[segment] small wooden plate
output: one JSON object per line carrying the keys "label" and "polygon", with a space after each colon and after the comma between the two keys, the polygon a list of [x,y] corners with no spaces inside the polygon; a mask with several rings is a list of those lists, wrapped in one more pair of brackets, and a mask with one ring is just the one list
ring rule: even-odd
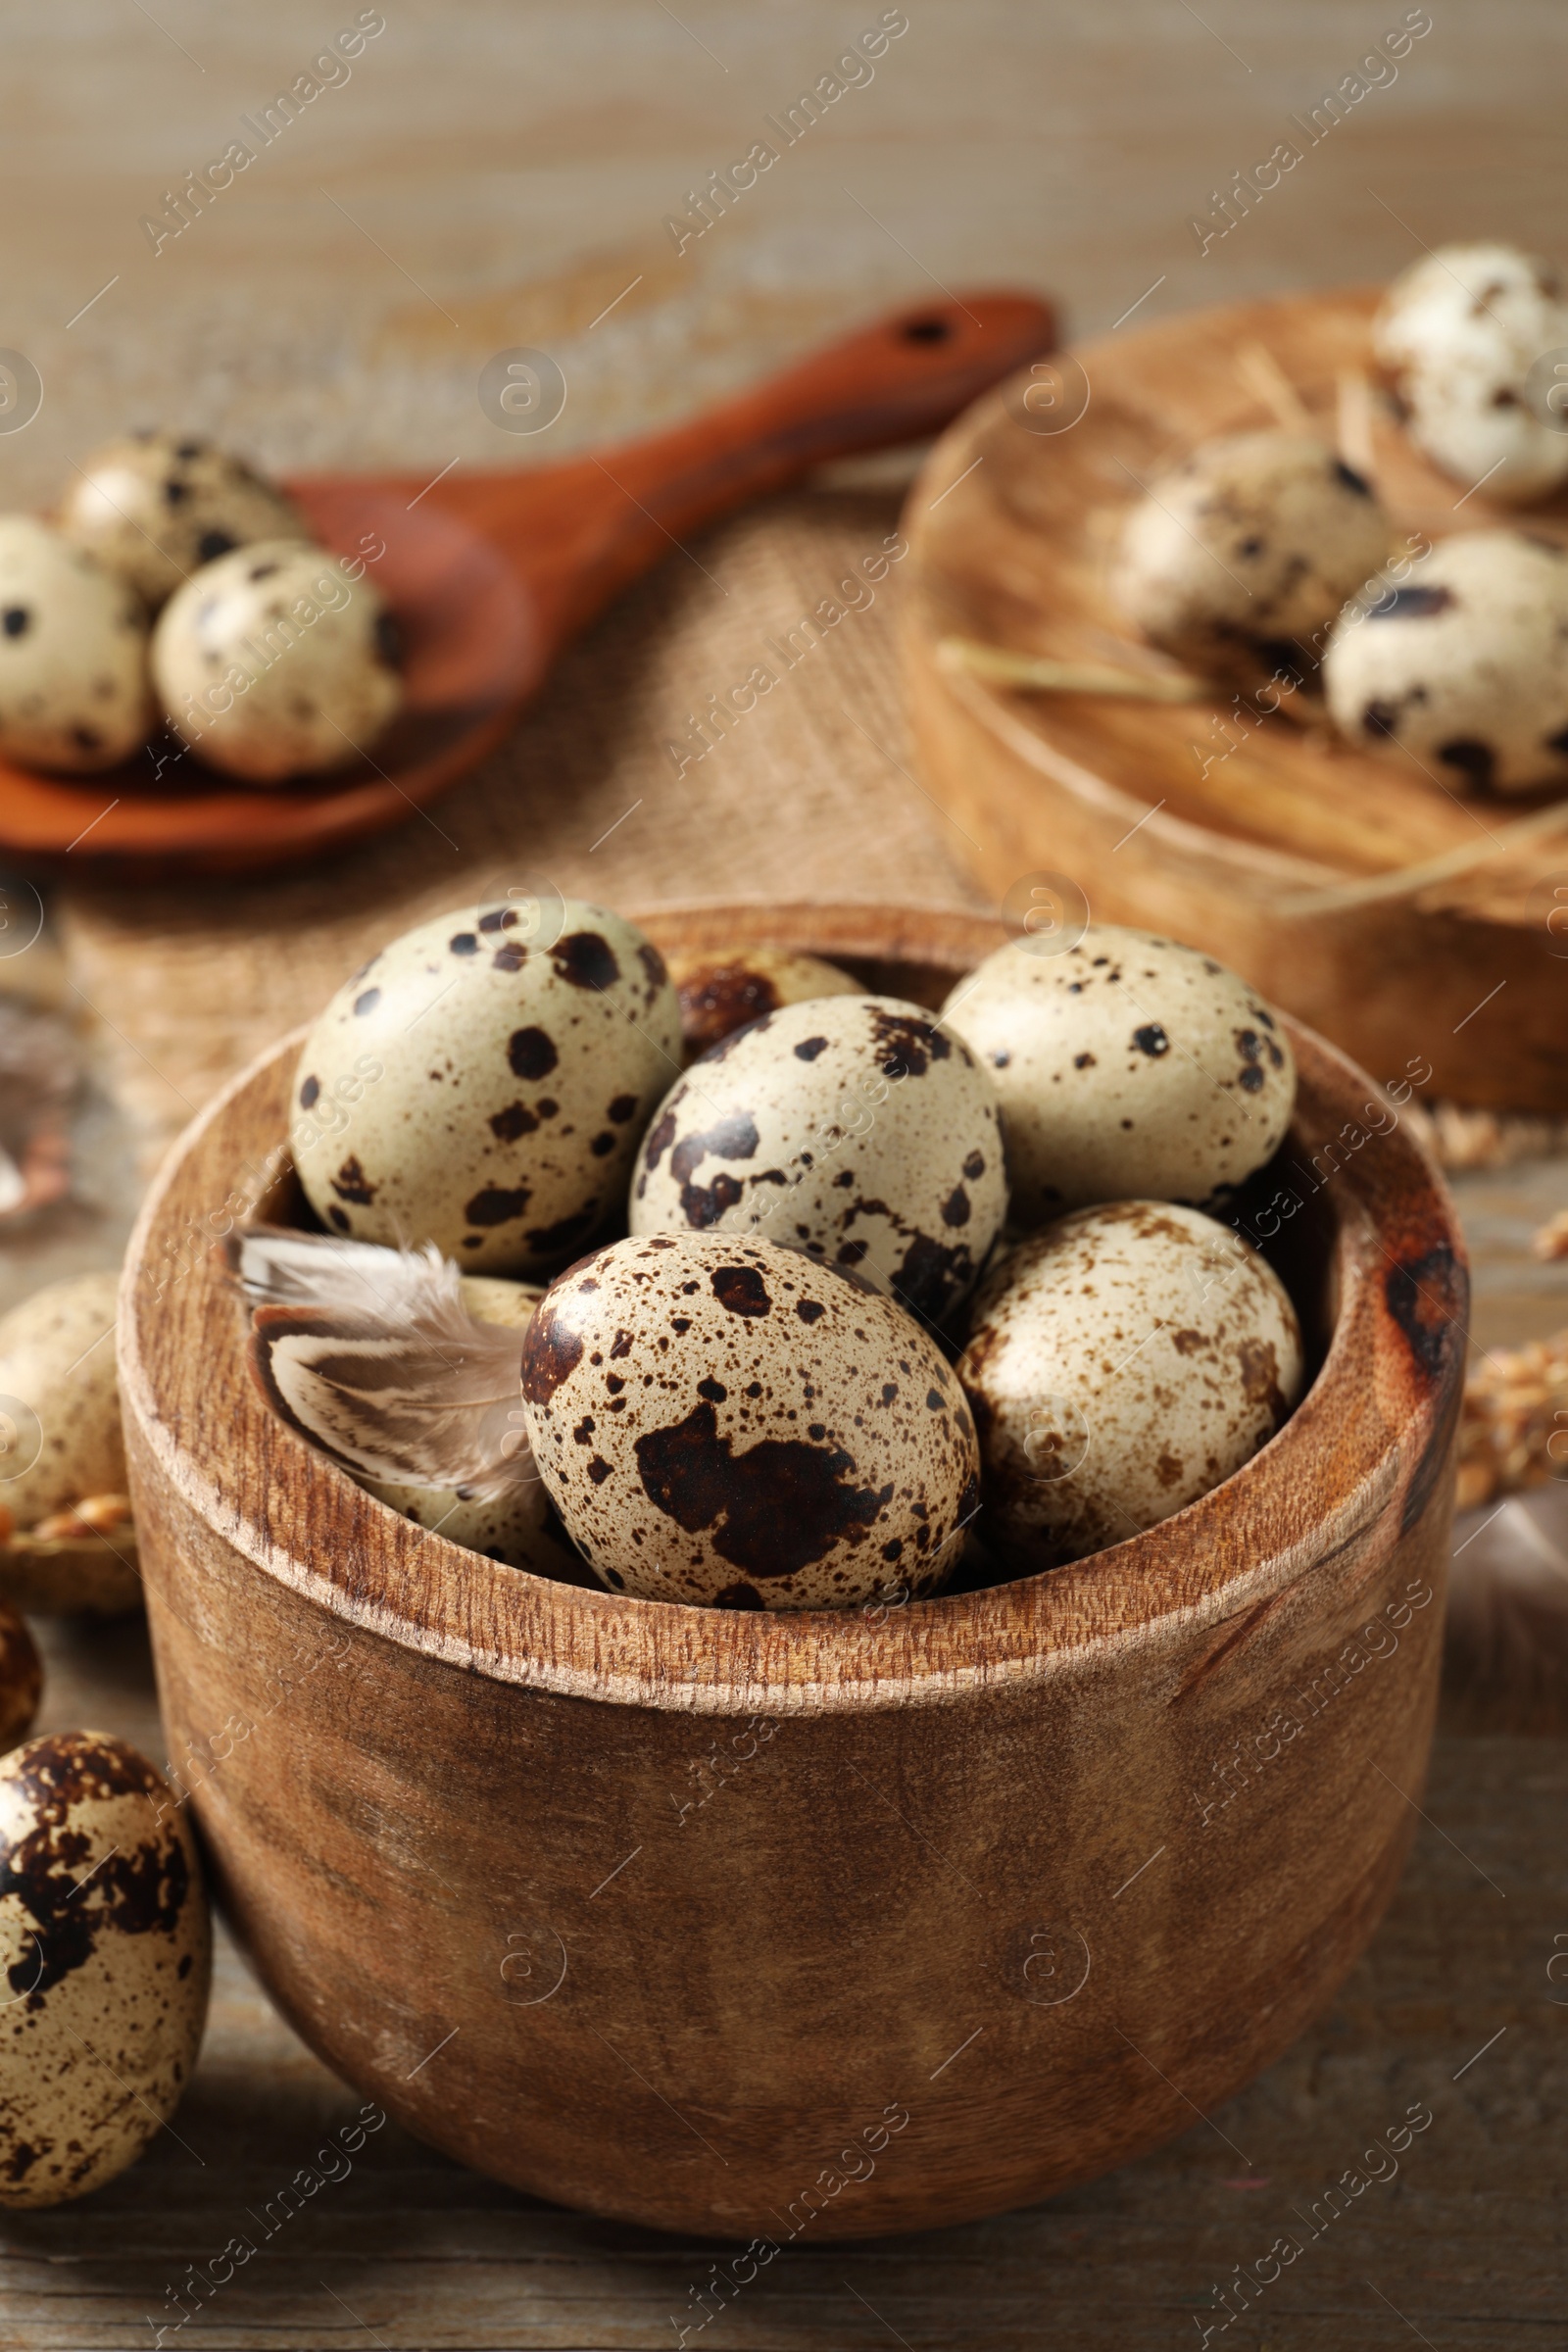
{"label": "small wooden plate", "polygon": [[472,767],[504,739],[564,643],[624,587],[684,538],[750,499],[782,486],[822,461],[928,437],[985,388],[1053,342],[1054,312],[1034,297],[977,293],[902,312],[826,348],[722,404],[657,435],[558,464],[500,473],[324,478],[287,484],[321,543],[342,557],[359,557],[399,620],[405,651],[406,708],[387,735],[347,769],[272,789],[248,788],[155,745],[118,770],[84,779],[54,778],[0,762],[0,851],[33,861],[65,858],[208,869],[259,868],[313,857],[406,820]]}
{"label": "small wooden plate", "polygon": [[[1451,1203],[1402,1127],[1337,1147],[1367,1098],[1365,1075],[1298,1028],[1298,1114],[1279,1162],[1257,1189],[1256,1219],[1318,1338],[1321,1369],[1297,1414],[1237,1477],[1148,1534],[1072,1567],[906,1605],[782,1616],[652,1603],[547,1580],[455,1547],[388,1511],[269,1413],[246,1372],[244,1319],[219,1266],[189,1256],[189,1235],[266,1168],[286,1131],[295,1048],[288,1040],[236,1080],[170,1153],[128,1249],[119,1331],[129,1468],[163,1712],[228,1909],[281,2009],[334,2070],[426,2140],[534,2195],[664,2228],[785,2244],[950,2224],[1054,2193],[1185,2129],[1274,2059],[1333,1994],[1392,1895],[1411,1837],[1437,1699],[1467,1284]],[[911,909],[754,906],[646,918],[666,951],[770,946],[849,959],[861,979],[933,1004],[1004,937],[995,923]]]}
{"label": "small wooden plate", "polygon": [[[1209,949],[1388,1081],[1424,1060],[1431,1090],[1465,1102],[1553,1114],[1568,1108],[1568,822],[1527,851],[1498,855],[1497,839],[1513,821],[1565,799],[1559,787],[1525,798],[1462,798],[1343,745],[1321,725],[1251,719],[1222,688],[1211,704],[1169,705],[1012,692],[943,668],[936,648],[950,634],[1071,662],[1169,668],[1130,634],[1106,590],[1109,558],[1122,515],[1155,473],[1207,436],[1272,423],[1237,363],[1248,343],[1266,350],[1332,441],[1339,375],[1372,368],[1368,328],[1379,291],[1359,289],[1212,309],[1102,338],[991,393],[941,440],[910,495],[904,524],[911,545],[905,668],[927,784],[970,842],[974,867],[998,897],[1043,873],[1061,877],[1097,917],[1155,929]],[[1375,404],[1374,471],[1401,547],[1506,520],[1568,535],[1568,497],[1519,513],[1463,490],[1425,464],[1382,402]],[[1422,869],[1480,851],[1487,862],[1423,879]],[[1348,884],[1361,895],[1327,911],[1312,902]]]}

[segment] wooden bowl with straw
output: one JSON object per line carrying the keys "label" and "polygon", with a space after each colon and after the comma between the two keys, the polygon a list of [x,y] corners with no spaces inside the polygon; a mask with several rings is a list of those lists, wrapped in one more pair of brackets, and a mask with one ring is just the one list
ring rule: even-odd
{"label": "wooden bowl with straw", "polygon": [[[427,2141],[535,2195],[664,2228],[784,2243],[956,2223],[1052,2193],[1186,2129],[1276,2057],[1333,1993],[1388,1903],[1411,1837],[1436,1704],[1466,1293],[1461,1245],[1442,1183],[1397,1122],[1348,1154],[1339,1140],[1369,1099],[1366,1077],[1307,1031],[1292,1029],[1301,1081],[1296,1125],[1249,1207],[1302,1313],[1316,1374],[1297,1414],[1237,1477],[1152,1531],[1070,1568],[1000,1584],[973,1570],[937,1599],[836,1613],[744,1614],[629,1599],[503,1566],[396,1517],[270,1414],[245,1369],[245,1319],[209,1242],[236,1214],[287,1212],[286,1137],[295,1039],[252,1066],[188,1132],[167,1162],[128,1249],[120,1323],[122,1391],[149,1615],[176,1791],[193,1806],[227,1911],[281,2009],[333,2069]],[[893,908],[750,907],[646,918],[665,952],[771,945],[847,960],[864,982],[933,1004],[1003,936],[987,921]]]}
{"label": "wooden bowl with straw", "polygon": [[1370,323],[1379,293],[1365,289],[1231,306],[1119,332],[1030,369],[980,401],[939,443],[909,497],[904,526],[911,546],[905,668],[924,780],[970,844],[975,869],[997,896],[1037,885],[1106,919],[1147,927],[1208,948],[1388,1082],[1425,1062],[1431,1092],[1469,1103],[1560,1115],[1568,1107],[1568,806],[1557,787],[1509,799],[1463,797],[1343,744],[1309,693],[1268,717],[1133,639],[1106,590],[1109,560],[1123,514],[1153,475],[1208,437],[1275,422],[1312,423],[1374,481],[1408,554],[1455,531],[1511,523],[1568,538],[1568,497],[1520,512],[1447,480],[1418,456],[1371,376]]}

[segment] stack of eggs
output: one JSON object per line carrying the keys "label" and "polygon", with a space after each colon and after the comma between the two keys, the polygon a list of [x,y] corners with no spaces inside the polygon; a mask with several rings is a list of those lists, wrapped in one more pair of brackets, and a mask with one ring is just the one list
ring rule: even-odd
{"label": "stack of eggs", "polygon": [[[1296,1071],[1270,1007],[1211,957],[1130,930],[1096,926],[1058,955],[1016,939],[961,981],[939,1015],[805,957],[718,959],[671,979],[652,943],[619,915],[568,901],[545,933],[531,903],[466,909],[410,932],[354,976],[309,1033],[295,1076],[294,1161],[325,1233],[314,1246],[368,1286],[318,1347],[310,1312],[260,1311],[252,1360],[270,1402],[409,1516],[521,1565],[643,1598],[746,1608],[826,1608],[939,1592],[978,1539],[995,1573],[1027,1574],[1113,1546],[1209,1492],[1268,1442],[1299,1397],[1304,1357],[1295,1309],[1275,1271],[1223,1216],[1239,1188],[1280,1146],[1292,1113]],[[461,1396],[421,1370],[390,1303],[396,1245],[433,1245],[461,1277],[466,1308],[517,1377],[528,1453],[465,1490],[396,1473],[396,1429],[462,1417]],[[323,1412],[313,1366],[342,1374],[359,1347],[374,1364],[368,1432],[339,1397]],[[702,1051],[683,1070],[683,1016]]]}
{"label": "stack of eggs", "polygon": [[148,431],[109,444],[76,468],[54,523],[24,514],[0,515],[0,753],[24,765],[72,773],[99,772],[125,760],[147,742],[161,711],[180,741],[214,769],[265,786],[348,764],[381,732],[403,701],[394,622],[359,557],[342,563],[315,543],[293,503],[240,461],[202,440]]}
{"label": "stack of eggs", "polygon": [[1418,554],[1395,554],[1396,527],[1369,478],[1305,427],[1244,432],[1208,440],[1155,479],[1127,514],[1110,583],[1121,610],[1150,641],[1202,675],[1234,684],[1271,710],[1296,689],[1321,684],[1329,714],[1344,739],[1446,789],[1509,794],[1568,780],[1568,539],[1550,528],[1471,527],[1461,511],[1471,494],[1523,506],[1558,490],[1568,470],[1568,308],[1549,265],[1503,245],[1446,247],[1419,263],[1392,286],[1374,324],[1373,348],[1414,446],[1464,489],[1451,535]]}

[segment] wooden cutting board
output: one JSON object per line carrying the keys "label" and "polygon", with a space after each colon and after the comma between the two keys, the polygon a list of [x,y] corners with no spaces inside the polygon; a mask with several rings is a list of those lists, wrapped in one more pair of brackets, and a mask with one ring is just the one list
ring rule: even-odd
{"label": "wooden cutting board", "polygon": [[[947,665],[938,649],[950,636],[1074,662],[1169,669],[1168,662],[1135,640],[1107,592],[1109,564],[1123,514],[1156,473],[1204,437],[1272,423],[1239,354],[1260,345],[1332,440],[1342,374],[1371,371],[1369,329],[1378,290],[1354,289],[1206,310],[1102,338],[1024,372],[980,402],[942,438],[910,495],[905,525],[912,550],[903,653],[915,737],[927,786],[969,839],[976,872],[998,899],[1045,873],[1065,910],[1158,929],[1211,950],[1389,1082],[1404,1076],[1461,1102],[1547,1112],[1568,1110],[1568,942],[1547,921],[1568,900],[1568,803],[1560,828],[1551,817],[1560,790],[1505,799],[1454,795],[1336,741],[1323,719],[1258,718],[1219,687],[1211,702],[1164,704],[1015,691]],[[1400,549],[1520,516],[1446,479],[1419,458],[1381,394],[1372,401],[1372,466]],[[1568,498],[1528,510],[1529,527],[1568,537]]]}

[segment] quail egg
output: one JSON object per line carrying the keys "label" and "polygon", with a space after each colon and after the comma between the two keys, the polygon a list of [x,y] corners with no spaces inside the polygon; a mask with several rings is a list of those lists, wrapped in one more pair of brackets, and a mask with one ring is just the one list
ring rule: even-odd
{"label": "quail egg", "polygon": [[1341,618],[1328,648],[1323,676],[1330,711],[1345,737],[1361,748],[1397,757],[1448,789],[1510,792],[1568,778],[1568,546],[1520,530],[1498,529],[1457,535],[1439,544],[1398,583],[1380,581]]}
{"label": "quail egg", "polygon": [[1477,243],[1441,248],[1414,265],[1391,288],[1374,326],[1375,355],[1395,376],[1404,405],[1410,437],[1446,473],[1468,486],[1485,486],[1488,499],[1524,502],[1544,496],[1568,475],[1568,419],[1545,408],[1530,379],[1538,362],[1568,349],[1568,306],[1553,265],[1505,244]]}
{"label": "quail egg", "polygon": [[304,524],[292,502],[240,460],[201,438],[148,430],[116,439],[93,453],[75,471],[58,512],[61,529],[110,570],[132,585],[154,610],[196,569],[236,548],[258,540],[303,537]]}
{"label": "quail egg", "polygon": [[1220,1199],[1272,1156],[1286,1133],[1294,1105],[1296,1077],[1293,1051],[1275,1014],[1246,982],[1212,958],[1187,947],[1119,926],[1093,925],[1071,949],[1049,956],[1024,939],[997,950],[951,993],[942,1018],[993,1073],[1005,1124],[1014,1222],[1026,1228],[1081,1204],[1148,1196],[1199,1203]]}
{"label": "quail egg", "polygon": [[1169,1516],[1234,1474],[1278,1430],[1299,1397],[1303,1367],[1299,1326],[1289,1296],[1268,1263],[1234,1232],[1195,1210],[1161,1201],[1126,1200],[1073,1212],[1013,1248],[983,1284],[958,1372],[981,1435],[988,1541],[1016,1569],[1046,1568],[1104,1549]]}
{"label": "quail egg", "polygon": [[766,948],[740,948],[669,958],[670,975],[680,1002],[683,1035],[689,1056],[695,1058],[732,1031],[782,1005],[814,999],[859,993],[860,984],[837,966],[816,957]]}
{"label": "quail egg", "polygon": [[342,767],[365,751],[399,709],[403,699],[397,627],[379,593],[363,574],[357,579],[333,557],[304,541],[273,538],[244,546],[205,566],[174,592],[158,620],[152,640],[152,672],[163,706],[178,733],[210,765],[259,784],[276,784],[302,774]]}
{"label": "quail egg", "polygon": [[103,770],[129,757],[147,738],[153,715],[147,681],[147,624],[138,597],[57,531],[28,515],[0,515],[0,754],[23,764],[81,773]]}
{"label": "quail egg", "polygon": [[669,1091],[643,1144],[628,1215],[632,1233],[748,1230],[860,1276],[918,1315],[938,1323],[969,1293],[1006,1210],[1006,1184],[996,1088],[965,1046],[917,1004],[878,995],[797,1003],[760,1017],[711,1050]]}
{"label": "quail egg", "polygon": [[939,1590],[957,1566],[963,1526],[978,1508],[978,1455],[971,1416],[943,1354],[903,1310],[861,1282],[755,1238],[703,1235],[625,1238],[565,1271],[549,1290],[524,1339],[522,1391],[533,1456],[569,1534],[605,1584],[632,1596],[740,1608],[847,1607],[898,1587],[917,1597]]}
{"label": "quail egg", "polygon": [[1322,442],[1303,433],[1270,429],[1222,438],[1200,445],[1183,464],[1158,478],[1126,517],[1111,589],[1127,615],[1151,640],[1200,672],[1252,684],[1277,674],[1304,680],[1316,671],[1318,642],[1343,606],[1387,560],[1392,534],[1389,519],[1368,482]]}
{"label": "quail egg", "polygon": [[0,1500],[18,1528],[27,1530],[85,1497],[123,1493],[126,1483],[114,1337],[118,1311],[118,1276],[107,1269],[73,1276],[43,1288],[0,1319]]}
{"label": "quail egg", "polygon": [[40,1737],[0,1759],[0,1961],[7,1988],[0,2000],[0,2206],[41,2208],[86,2194],[124,2170],[172,2112],[193,2070],[207,2011],[211,1927],[191,1827],[163,1780],[134,1748],[107,1734],[85,1731]]}
{"label": "quail egg", "polygon": [[321,1221],[337,1233],[383,1244],[433,1242],[466,1272],[548,1274],[580,1250],[620,1208],[642,1128],[679,1062],[679,1008],[658,951],[624,917],[579,901],[564,901],[553,945],[530,945],[535,903],[513,905],[468,907],[416,927],[372,958],[334,998],[307,1037],[295,1080],[294,1160],[308,1199]]}

